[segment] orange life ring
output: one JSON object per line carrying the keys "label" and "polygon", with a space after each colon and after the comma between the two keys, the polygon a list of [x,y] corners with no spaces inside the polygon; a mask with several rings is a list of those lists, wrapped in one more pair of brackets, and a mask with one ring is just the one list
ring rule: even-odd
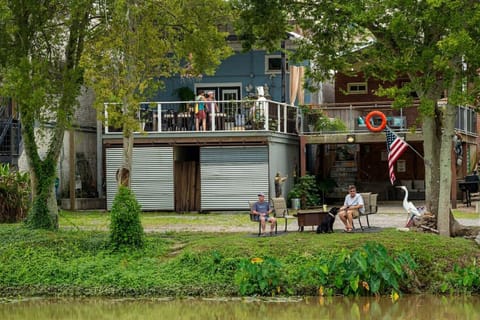
{"label": "orange life ring", "polygon": [[[376,110],[374,110],[367,114],[366,118],[365,119],[365,123],[368,129],[373,132],[379,132],[385,129],[387,122],[386,116],[383,112]],[[374,126],[370,121],[373,116],[381,117],[381,122],[379,126]]]}

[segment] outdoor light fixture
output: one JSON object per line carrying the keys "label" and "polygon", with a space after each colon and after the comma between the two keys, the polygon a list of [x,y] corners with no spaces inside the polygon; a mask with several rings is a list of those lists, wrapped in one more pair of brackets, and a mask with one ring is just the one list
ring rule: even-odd
{"label": "outdoor light fixture", "polygon": [[347,135],[347,139],[346,139],[348,143],[354,143],[355,141],[355,136],[353,135]]}

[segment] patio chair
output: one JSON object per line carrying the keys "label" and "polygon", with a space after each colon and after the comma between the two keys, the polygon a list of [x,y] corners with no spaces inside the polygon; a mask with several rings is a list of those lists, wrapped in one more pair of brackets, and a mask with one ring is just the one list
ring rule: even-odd
{"label": "patio chair", "polygon": [[[250,221],[255,222],[258,224],[258,236],[262,235],[261,234],[261,223],[259,215],[253,214],[253,205],[257,202],[255,201],[248,201],[249,205],[250,213],[249,211]],[[275,224],[275,234],[277,234],[277,221]]]}
{"label": "patio chair", "polygon": [[[364,209],[365,209],[364,213],[360,213],[358,217],[354,218],[355,219],[353,220],[358,219],[359,224],[362,231],[366,228],[370,228],[371,227],[369,223],[369,215],[374,214],[376,214],[378,210],[377,201],[378,194],[373,194],[369,192],[370,193],[361,193],[361,195],[364,201]],[[365,218],[367,225],[366,227],[363,226],[361,220],[362,217],[366,217]],[[354,225],[353,226],[355,229]]]}
{"label": "patio chair", "polygon": [[287,232],[288,220],[288,219],[292,219],[296,218],[290,215],[289,214],[285,198],[281,197],[277,197],[279,198],[272,198],[272,205],[274,209],[276,219],[284,219],[285,221],[285,232]]}
{"label": "patio chair", "polygon": [[255,222],[258,224],[258,236],[262,235],[261,234],[261,225],[259,217],[259,215],[253,214],[253,205],[254,205],[256,201],[248,201],[249,205],[250,213],[249,211],[250,221]]}

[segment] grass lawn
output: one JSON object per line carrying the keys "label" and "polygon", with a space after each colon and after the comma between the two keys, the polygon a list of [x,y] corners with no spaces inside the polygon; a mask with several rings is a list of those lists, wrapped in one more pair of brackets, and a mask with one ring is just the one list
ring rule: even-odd
{"label": "grass lawn", "polygon": [[[141,218],[144,228],[153,228],[164,225],[188,224],[196,226],[222,225],[227,226],[248,226],[250,232],[148,232],[145,237],[145,248],[138,250],[112,251],[109,247],[109,214],[102,212],[64,212],[60,213],[60,230],[56,232],[26,229],[22,224],[0,225],[0,296],[22,295],[109,296],[184,296],[239,295],[239,285],[234,281],[243,262],[254,258],[273,259],[273,273],[277,272],[282,281],[281,294],[300,295],[316,293],[323,280],[319,270],[324,271],[330,265],[329,276],[336,276],[331,259],[353,259],[352,251],[363,249],[366,244],[382,245],[392,257],[406,251],[418,265],[408,276],[401,288],[406,292],[433,292],[437,293],[466,291],[480,293],[480,272],[475,263],[480,257],[480,248],[471,240],[459,238],[446,238],[431,234],[412,232],[400,232],[394,229],[384,229],[379,232],[371,232],[348,234],[339,233],[319,235],[313,232],[290,232],[271,237],[257,238],[254,234],[256,229],[245,214],[196,214],[144,213]],[[381,268],[384,262],[367,251],[356,257],[363,257],[371,262],[359,262],[360,269]],[[335,284],[330,283],[331,288],[336,289]],[[384,271],[382,276],[388,278]]]}

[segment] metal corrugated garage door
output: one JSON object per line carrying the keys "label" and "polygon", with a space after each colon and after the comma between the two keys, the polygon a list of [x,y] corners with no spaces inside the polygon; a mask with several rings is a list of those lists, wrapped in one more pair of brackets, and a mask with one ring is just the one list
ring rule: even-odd
{"label": "metal corrugated garage door", "polygon": [[[131,186],[143,210],[174,210],[174,193],[173,170],[173,147],[150,147],[146,148],[133,148],[133,162],[131,182]],[[113,200],[117,191],[116,172],[122,163],[122,154],[123,150],[120,148],[110,148],[106,150],[106,174],[107,208],[110,211]]]}
{"label": "metal corrugated garage door", "polygon": [[264,146],[246,146],[244,147],[202,147],[200,151],[201,181],[201,204],[202,210],[216,210],[227,209],[231,210],[248,208],[248,200],[256,200],[258,192],[263,192],[267,194],[269,189],[268,158],[268,147]]}

